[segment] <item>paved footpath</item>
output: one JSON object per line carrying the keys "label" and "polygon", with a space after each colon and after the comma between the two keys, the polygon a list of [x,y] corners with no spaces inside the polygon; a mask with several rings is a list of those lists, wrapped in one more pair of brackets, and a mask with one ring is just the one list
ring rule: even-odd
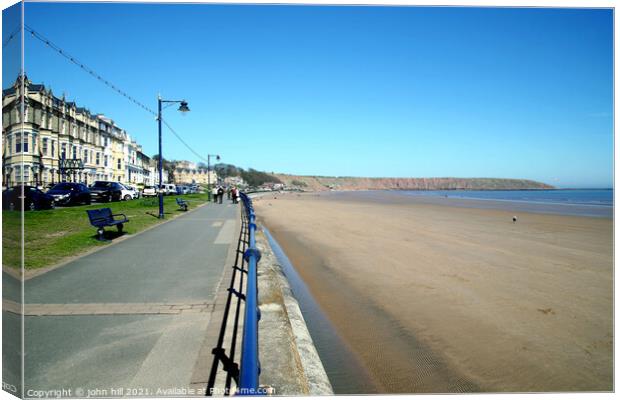
{"label": "paved footpath", "polygon": [[[239,234],[239,211],[236,205],[211,203],[157,227],[74,261],[62,267],[25,281],[25,389],[43,390],[70,389],[102,397],[114,395],[163,395],[157,389],[172,390],[189,387],[199,351],[203,345],[217,289],[228,261],[229,253]],[[12,314],[16,306],[4,297],[3,315]]]}

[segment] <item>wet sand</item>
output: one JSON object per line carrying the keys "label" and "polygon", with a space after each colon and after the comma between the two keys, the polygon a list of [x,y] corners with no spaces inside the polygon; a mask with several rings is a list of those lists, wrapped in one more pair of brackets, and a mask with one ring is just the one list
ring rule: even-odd
{"label": "wet sand", "polygon": [[578,391],[612,391],[613,252],[611,219],[538,214],[519,212],[519,221],[513,225],[511,211],[455,207],[410,201],[396,201],[386,192],[384,201],[370,200],[361,196],[346,196],[281,194],[255,199],[257,214],[283,248],[322,309],[368,371],[379,393],[429,392]]}

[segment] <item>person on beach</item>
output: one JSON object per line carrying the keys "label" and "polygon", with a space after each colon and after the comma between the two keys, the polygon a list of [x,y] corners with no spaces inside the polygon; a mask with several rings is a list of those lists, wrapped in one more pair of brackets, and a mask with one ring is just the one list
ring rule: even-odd
{"label": "person on beach", "polygon": [[222,204],[223,198],[224,190],[225,189],[221,186],[220,185],[217,191],[219,199],[219,204]]}
{"label": "person on beach", "polygon": [[217,203],[218,191],[217,187],[215,185],[212,189],[212,195],[214,204],[215,203]]}

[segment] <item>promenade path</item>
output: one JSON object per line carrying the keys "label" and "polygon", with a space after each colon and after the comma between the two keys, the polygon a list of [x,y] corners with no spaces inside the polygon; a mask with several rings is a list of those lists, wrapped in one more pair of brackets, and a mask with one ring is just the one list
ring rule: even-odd
{"label": "promenade path", "polygon": [[[155,390],[175,390],[189,387],[199,351],[205,344],[205,332],[210,321],[216,292],[229,258],[235,247],[239,232],[239,210],[237,205],[210,203],[182,216],[44,274],[27,280],[25,284],[25,390],[45,390],[66,389],[99,396],[140,395],[163,395]],[[12,302],[6,300],[15,297],[12,279],[5,274],[3,317],[10,318]]]}

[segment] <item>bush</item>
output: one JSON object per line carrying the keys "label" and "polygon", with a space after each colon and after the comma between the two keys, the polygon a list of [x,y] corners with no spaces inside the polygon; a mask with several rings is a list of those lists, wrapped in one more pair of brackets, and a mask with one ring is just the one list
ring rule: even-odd
{"label": "bush", "polygon": [[294,186],[305,187],[307,187],[307,183],[303,181],[295,180],[294,180],[290,183]]}

